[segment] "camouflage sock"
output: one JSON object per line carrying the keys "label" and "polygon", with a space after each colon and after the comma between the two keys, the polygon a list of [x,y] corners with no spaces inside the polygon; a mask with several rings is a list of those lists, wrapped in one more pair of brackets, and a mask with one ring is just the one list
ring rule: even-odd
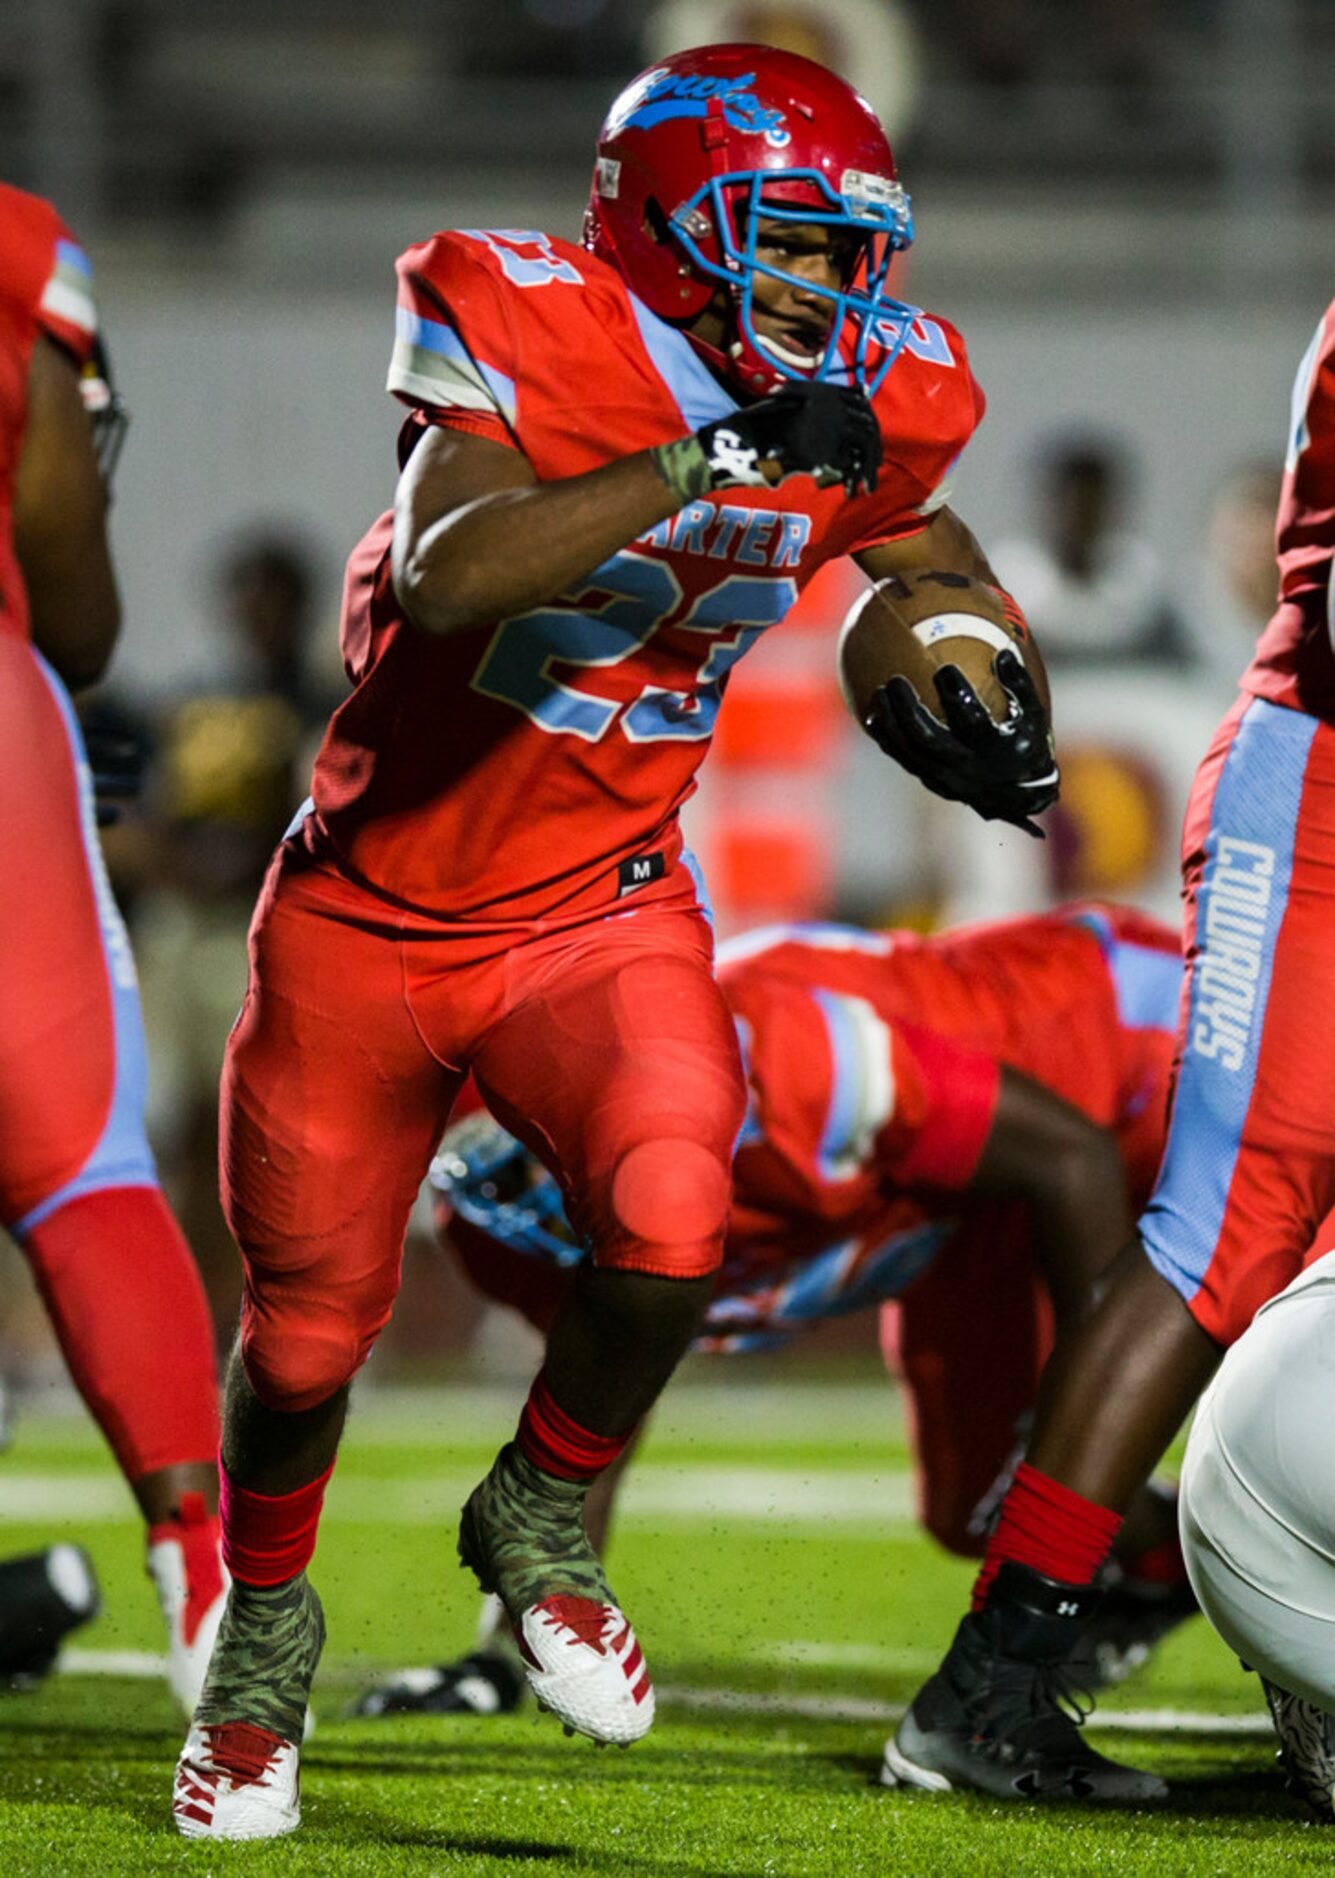
{"label": "camouflage sock", "polygon": [[483,1590],[497,1593],[515,1622],[524,1610],[554,1594],[576,1595],[608,1603],[614,1602],[603,1568],[586,1535],[583,1514],[589,1482],[568,1482],[542,1472],[513,1442],[504,1447],[488,1475],[472,1493],[463,1511],[459,1536],[459,1559],[474,1571]]}
{"label": "camouflage sock", "polygon": [[261,1588],[233,1581],[195,1717],[203,1725],[242,1720],[265,1728],[291,1742],[301,1742],[310,1689],[326,1635],[321,1602],[303,1572],[279,1586]]}

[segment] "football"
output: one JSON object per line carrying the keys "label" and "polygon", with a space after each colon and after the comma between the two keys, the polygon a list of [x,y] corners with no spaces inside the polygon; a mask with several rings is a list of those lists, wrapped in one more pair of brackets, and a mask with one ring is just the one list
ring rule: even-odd
{"label": "football", "polygon": [[997,654],[1008,646],[1021,658],[1050,716],[1050,691],[1038,648],[1008,617],[998,590],[975,578],[957,572],[926,570],[882,579],[861,596],[847,616],[838,644],[838,671],[845,702],[862,724],[877,690],[893,676],[905,676],[924,705],[938,717],[943,714],[935,683],[936,674],[949,664],[958,668],[998,723],[1007,716],[1007,698],[993,670]]}

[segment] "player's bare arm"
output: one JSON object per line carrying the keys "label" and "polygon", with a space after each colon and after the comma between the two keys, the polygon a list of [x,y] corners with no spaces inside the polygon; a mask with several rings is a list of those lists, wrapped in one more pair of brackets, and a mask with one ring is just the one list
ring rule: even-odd
{"label": "player's bare arm", "polygon": [[396,594],[409,619],[422,630],[444,635],[520,613],[559,594],[680,506],[646,449],[579,476],[541,482],[524,452],[448,428],[432,428],[422,437],[402,474],[396,498],[393,543],[393,574]]}
{"label": "player's bare arm", "polygon": [[1115,1137],[1042,1085],[1012,1069],[1003,1066],[993,1123],[968,1193],[1020,1198],[1031,1207],[1036,1252],[1059,1322],[1076,1320],[1093,1304],[1101,1278],[1131,1237],[1134,1224],[1124,1166]]}
{"label": "player's bare arm", "polygon": [[960,573],[994,586],[999,584],[982,548],[969,528],[949,506],[943,506],[934,513],[920,530],[896,540],[881,543],[855,556],[858,565],[873,582],[927,569]]}
{"label": "player's bare arm", "polygon": [[408,617],[421,629],[443,635],[512,616],[562,595],[645,531],[678,512],[691,498],[731,487],[773,487],[790,474],[809,474],[822,484],[842,482],[849,494],[874,484],[882,446],[866,396],[857,388],[796,384],[670,443],[634,453],[576,477],[540,480],[524,452],[458,431],[434,428],[418,444],[401,478],[395,509],[393,571],[396,594]]}
{"label": "player's bare arm", "polygon": [[15,542],[29,595],[33,642],[71,689],[91,685],[102,675],[113,651],[120,624],[120,607],[106,529],[107,496],[74,363],[51,341],[41,336],[33,347],[28,376],[28,416],[15,490]]}

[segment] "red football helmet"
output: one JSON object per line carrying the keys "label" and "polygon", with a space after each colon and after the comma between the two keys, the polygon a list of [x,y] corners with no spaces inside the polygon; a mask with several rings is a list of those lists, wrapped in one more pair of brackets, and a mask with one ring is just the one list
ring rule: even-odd
{"label": "red football helmet", "polygon": [[[897,356],[916,311],[888,297],[884,286],[891,256],[912,240],[912,213],[883,130],[869,105],[843,79],[804,57],[755,44],[711,45],[676,54],[639,76],[615,101],[600,134],[584,244],[612,265],[651,312],[679,327],[696,318],[725,284],[734,305],[736,331],[725,352],[685,334],[706,359],[751,394],[772,392],[786,379],[851,378],[872,394]],[[827,291],[835,312],[823,356],[813,366],[785,356],[757,333],[751,317],[756,272],[791,281],[798,277],[756,259],[757,228],[760,218],[848,228],[860,238],[858,263],[840,289]]]}

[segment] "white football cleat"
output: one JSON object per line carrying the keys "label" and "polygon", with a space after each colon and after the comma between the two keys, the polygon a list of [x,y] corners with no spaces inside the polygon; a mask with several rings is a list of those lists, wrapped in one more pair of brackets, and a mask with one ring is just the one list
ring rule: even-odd
{"label": "white football cleat", "polygon": [[540,1705],[561,1719],[568,1733],[578,1732],[601,1744],[628,1745],[647,1733],[654,1719],[655,1699],[648,1668],[630,1624],[617,1606],[581,1596],[556,1594],[524,1610],[519,1621],[518,1639],[527,1677]]}
{"label": "white football cleat", "polygon": [[273,1838],[292,1832],[300,1823],[299,1758],[297,1746],[270,1731],[246,1722],[192,1725],[177,1764],[171,1809],[178,1832],[187,1837],[238,1840]]}
{"label": "white football cleat", "polygon": [[181,1518],[150,1528],[147,1564],[168,1629],[167,1680],[186,1718],[192,1716],[198,1703],[224,1607],[230,1580],[220,1556],[218,1520],[206,1512],[201,1495],[191,1493],[182,1496]]}

